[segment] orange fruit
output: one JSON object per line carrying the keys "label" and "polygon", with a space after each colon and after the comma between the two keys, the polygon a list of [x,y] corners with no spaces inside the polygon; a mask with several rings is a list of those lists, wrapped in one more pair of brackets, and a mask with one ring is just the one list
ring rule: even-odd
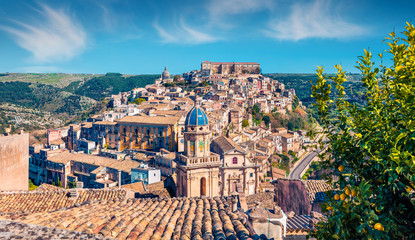
{"label": "orange fruit", "polygon": [[352,190],[351,193],[352,198],[353,197],[357,196],[357,191],[356,190]]}
{"label": "orange fruit", "polygon": [[345,189],[345,194],[348,195],[352,194],[351,193],[350,189],[348,188]]}
{"label": "orange fruit", "polygon": [[333,210],[334,209],[330,206],[328,206],[327,209],[329,211]]}
{"label": "orange fruit", "polygon": [[342,172],[346,169],[345,168],[343,165],[340,165],[338,168],[339,171]]}
{"label": "orange fruit", "polygon": [[340,195],[340,198],[343,202],[347,197],[347,195],[343,193]]}
{"label": "orange fruit", "polygon": [[341,197],[337,194],[335,194],[334,197],[335,200],[339,200],[340,198]]}
{"label": "orange fruit", "polygon": [[383,225],[380,223],[376,223],[374,226],[375,229],[379,231],[383,231],[384,229]]}

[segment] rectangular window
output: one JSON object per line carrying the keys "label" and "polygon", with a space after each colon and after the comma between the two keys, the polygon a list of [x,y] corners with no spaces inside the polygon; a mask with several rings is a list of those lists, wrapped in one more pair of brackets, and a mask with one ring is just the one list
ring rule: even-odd
{"label": "rectangular window", "polygon": [[250,177],[252,178],[253,177],[253,173],[250,173]]}
{"label": "rectangular window", "polygon": [[236,157],[234,157],[233,160],[233,164],[237,164],[238,162]]}

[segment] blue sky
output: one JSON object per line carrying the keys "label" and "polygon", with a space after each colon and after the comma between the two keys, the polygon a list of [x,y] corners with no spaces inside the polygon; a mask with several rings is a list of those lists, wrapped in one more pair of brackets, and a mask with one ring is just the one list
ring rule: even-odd
{"label": "blue sky", "polygon": [[126,74],[160,73],[166,65],[170,72],[176,74],[199,68],[202,61],[254,61],[261,64],[263,72],[294,73],[312,73],[321,64],[329,72],[333,72],[333,65],[342,64],[344,69],[351,72],[358,72],[354,67],[358,56],[363,54],[363,48],[370,49],[376,55],[387,47],[383,40],[391,31],[402,32],[406,21],[414,23],[415,1],[308,0],[304,1],[280,0],[209,0],[203,1],[185,0],[181,1],[163,0],[66,0],[59,1],[1,0],[0,5],[0,72],[40,72],[95,73],[118,72]]}

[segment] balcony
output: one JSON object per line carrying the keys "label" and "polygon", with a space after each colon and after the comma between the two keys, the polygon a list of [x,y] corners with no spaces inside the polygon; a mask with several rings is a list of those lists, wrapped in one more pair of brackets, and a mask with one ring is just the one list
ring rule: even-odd
{"label": "balcony", "polygon": [[195,166],[212,165],[221,165],[222,163],[218,155],[214,154],[216,155],[212,155],[204,157],[187,157],[183,155],[179,155],[179,161],[185,165],[188,166],[192,166],[197,167]]}

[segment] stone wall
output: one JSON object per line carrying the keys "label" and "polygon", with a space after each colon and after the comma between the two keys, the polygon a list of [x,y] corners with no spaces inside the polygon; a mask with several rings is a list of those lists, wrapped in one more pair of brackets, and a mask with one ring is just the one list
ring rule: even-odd
{"label": "stone wall", "polygon": [[276,198],[276,205],[280,206],[284,212],[294,211],[296,215],[310,215],[312,207],[310,203],[310,199],[308,196],[303,184],[300,180],[282,179],[278,179],[275,190]]}
{"label": "stone wall", "polygon": [[19,135],[3,136],[0,137],[0,191],[24,190],[28,190],[29,168],[29,133],[23,133]]}

